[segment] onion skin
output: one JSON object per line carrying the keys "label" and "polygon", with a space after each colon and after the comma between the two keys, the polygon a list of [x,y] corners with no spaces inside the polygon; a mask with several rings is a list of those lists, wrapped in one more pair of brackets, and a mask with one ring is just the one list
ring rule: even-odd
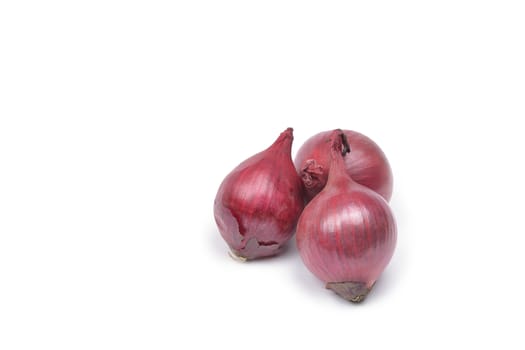
{"label": "onion skin", "polygon": [[[360,184],[365,186],[380,194],[387,202],[391,199],[393,188],[393,177],[390,165],[385,155],[381,149],[376,143],[366,136],[360,133],[349,130],[343,130],[344,133],[351,147],[351,152],[344,158],[345,166],[352,179]],[[302,179],[305,187],[305,200],[308,202],[323,189],[327,182],[330,164],[331,163],[330,152],[332,131],[326,131],[315,135],[308,139],[300,148],[297,153],[295,160],[296,169],[299,175]]]}
{"label": "onion skin", "polygon": [[293,234],[298,219],[304,206],[302,196],[302,183],[295,170],[291,156],[291,147],[293,140],[293,128],[287,128],[268,149],[249,158],[243,162],[227,175],[220,186],[214,202],[214,215],[219,231],[234,255],[242,260],[250,260],[275,255],[280,251],[281,246],[289,240]]}
{"label": "onion skin", "polygon": [[[363,300],[391,259],[396,245],[397,231],[393,215],[385,199],[370,189],[355,182],[346,172],[345,163],[341,154],[341,142],[334,141],[331,151],[332,162],[327,185],[305,208],[298,222],[296,238],[298,250],[305,265],[316,277],[326,283],[326,288],[330,289],[349,301],[358,302]],[[332,134],[332,138],[336,140],[336,135]]]}

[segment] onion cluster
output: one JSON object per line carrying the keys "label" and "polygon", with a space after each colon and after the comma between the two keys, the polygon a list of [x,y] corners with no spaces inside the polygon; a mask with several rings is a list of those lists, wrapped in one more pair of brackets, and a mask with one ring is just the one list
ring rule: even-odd
{"label": "onion cluster", "polygon": [[397,231],[394,217],[387,202],[392,194],[392,174],[388,161],[379,147],[368,137],[353,131],[339,129],[318,134],[307,140],[297,153],[295,166],[291,158],[291,149],[293,138],[293,129],[287,128],[269,148],[247,159],[230,172],[220,185],[214,204],[214,216],[221,235],[229,246],[232,255],[242,260],[249,260],[276,255],[296,230],[297,249],[306,267],[330,289],[345,299],[354,302],[360,302],[365,298],[392,257],[396,243]]}

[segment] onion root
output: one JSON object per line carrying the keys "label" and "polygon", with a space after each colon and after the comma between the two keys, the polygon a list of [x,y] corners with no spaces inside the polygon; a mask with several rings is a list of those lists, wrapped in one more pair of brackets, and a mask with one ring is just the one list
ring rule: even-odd
{"label": "onion root", "polygon": [[362,302],[366,297],[370,291],[372,287],[368,288],[365,283],[359,282],[330,282],[326,284],[326,288],[331,290],[346,300],[356,303]]}

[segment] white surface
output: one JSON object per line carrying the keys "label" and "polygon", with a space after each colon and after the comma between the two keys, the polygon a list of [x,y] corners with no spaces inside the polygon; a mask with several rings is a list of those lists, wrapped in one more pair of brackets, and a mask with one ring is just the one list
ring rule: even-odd
{"label": "white surface", "polygon": [[[0,5],[0,349],[153,349],[218,348],[260,349],[277,348],[448,348],[452,347],[523,348],[524,296],[523,153],[525,149],[522,120],[525,115],[525,14],[523,1],[366,1],[362,2],[254,1],[85,1],[3,1]],[[293,246],[279,258],[243,264],[231,260],[215,226],[212,213],[213,198],[222,178],[239,162],[266,147],[289,125],[295,128],[294,152],[311,134],[339,127],[357,130],[373,138],[388,155],[396,178],[392,206],[398,220],[398,246],[393,260],[364,305],[350,305],[329,292],[302,265]]]}

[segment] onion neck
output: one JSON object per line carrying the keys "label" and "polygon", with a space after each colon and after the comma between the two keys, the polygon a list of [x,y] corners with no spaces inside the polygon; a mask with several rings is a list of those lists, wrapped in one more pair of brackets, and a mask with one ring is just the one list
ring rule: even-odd
{"label": "onion neck", "polygon": [[348,141],[344,133],[341,129],[337,129],[332,132],[330,139],[331,139],[330,151],[331,155],[331,162],[327,185],[337,185],[343,183],[353,182],[352,178],[347,174],[344,158],[346,154],[350,152],[350,147]]}
{"label": "onion neck", "polygon": [[291,156],[291,150],[293,139],[293,128],[289,127],[279,135],[279,136],[275,141],[268,149],[270,151],[277,151]]}

